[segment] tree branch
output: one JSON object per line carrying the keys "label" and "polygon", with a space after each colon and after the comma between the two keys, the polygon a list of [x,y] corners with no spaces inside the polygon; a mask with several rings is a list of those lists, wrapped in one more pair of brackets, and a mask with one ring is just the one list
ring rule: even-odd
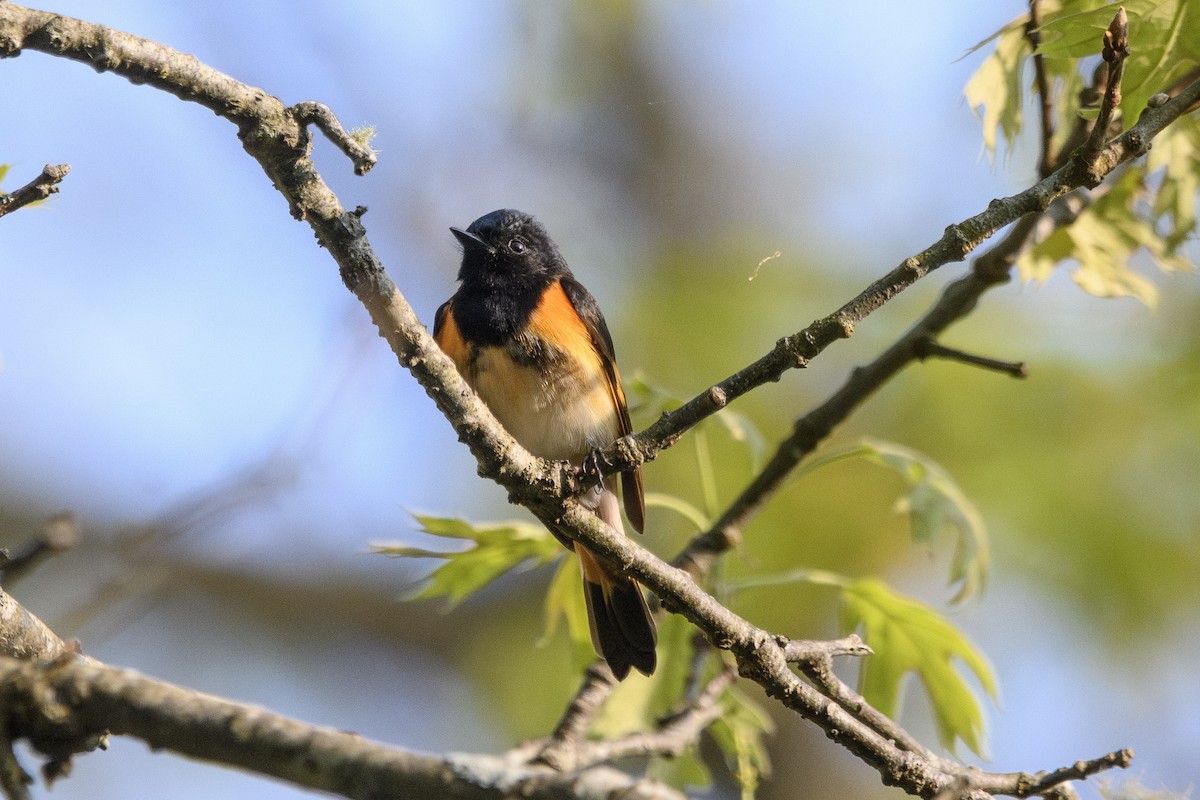
{"label": "tree branch", "polygon": [[1102,56],[1107,68],[1107,73],[1100,111],[1091,133],[1081,152],[1082,157],[1087,158],[1099,151],[1109,137],[1109,130],[1121,101],[1121,85],[1125,61],[1129,54],[1128,27],[1126,13],[1123,7],[1119,7],[1109,27],[1105,32]]}
{"label": "tree branch", "polygon": [[65,164],[59,165],[46,165],[40,175],[24,186],[10,194],[0,194],[0,218],[20,208],[47,198],[52,194],[59,191],[57,184],[70,172],[70,166]]}
{"label": "tree branch", "polygon": [[1082,761],[1051,771],[1040,772],[1033,775],[1026,773],[1013,773],[988,775],[980,774],[970,778],[972,785],[980,790],[998,793],[1015,784],[1017,788],[1016,797],[1028,797],[1042,795],[1071,781],[1081,780],[1115,767],[1128,768],[1131,764],[1134,756],[1133,749],[1126,748],[1091,760]]}
{"label": "tree branch", "polygon": [[310,725],[248,705],[229,701],[122,670],[68,656],[48,663],[0,659],[0,702],[6,729],[28,737],[38,750],[65,761],[74,753],[90,751],[104,732],[131,735],[146,742],[150,747],[241,768],[304,787],[367,800],[388,797],[477,800],[481,798],[523,797],[555,799],[584,796],[615,799],[682,800],[682,795],[657,782],[635,779],[608,767],[567,773],[492,756],[465,754],[434,757],[372,743],[355,734]]}
{"label": "tree branch", "polygon": [[305,101],[292,106],[289,110],[301,125],[315,124],[355,165],[355,171],[359,176],[366,174],[377,162],[377,155],[364,141],[351,132],[347,132],[327,105],[311,101]]}
{"label": "tree branch", "polygon": [[0,657],[30,660],[44,660],[56,658],[73,649],[38,618],[27,610],[2,589],[0,589]]}
{"label": "tree branch", "polygon": [[1028,376],[1028,370],[1025,362],[1017,362],[1005,361],[964,352],[960,350],[945,346],[930,337],[917,338],[914,344],[914,354],[917,360],[923,362],[930,358],[940,358],[1003,373],[1015,378],[1024,378]]}
{"label": "tree branch", "polygon": [[25,576],[43,561],[50,557],[70,550],[78,543],[80,534],[78,525],[73,514],[61,513],[49,518],[37,534],[19,550],[5,559],[0,559],[0,585],[9,585]]}
{"label": "tree branch", "polygon": [[1041,135],[1039,167],[1038,173],[1040,178],[1045,178],[1053,172],[1057,165],[1057,158],[1052,144],[1054,133],[1053,113],[1049,82],[1043,55],[1037,51],[1040,44],[1040,0],[1029,0],[1029,15],[1025,28],[1025,36],[1030,45],[1035,75],[1035,84],[1039,100],[1039,119]]}
{"label": "tree branch", "polygon": [[602,659],[597,659],[586,669],[580,686],[566,708],[550,736],[540,746],[535,759],[558,769],[566,768],[574,757],[574,752],[585,737],[589,726],[617,684],[606,662]]}
{"label": "tree branch", "polygon": [[697,741],[700,735],[723,711],[719,701],[724,691],[731,686],[737,677],[736,670],[727,667],[710,680],[698,697],[684,708],[669,718],[655,731],[635,734],[612,740],[585,742],[577,756],[579,766],[586,766],[631,756],[652,755],[678,756]]}
{"label": "tree branch", "polygon": [[[665,607],[689,618],[713,643],[734,653],[740,672],[879,771],[885,783],[928,797],[965,775],[963,766],[908,750],[798,677],[788,665],[787,643],[732,613],[697,586],[688,574],[665,563],[602,523],[570,495],[585,484],[577,468],[535,459],[509,436],[458,375],[384,270],[367,239],[359,213],[346,212],[309,160],[308,114],[159,44],[83,22],[0,2],[0,55],[14,56],[24,49],[42,50],[150,84],[207,107],[236,125],[243,145],[285,197],[295,218],[306,220],[337,263],[344,283],[360,300],[402,364],[415,376],[477,458],[481,473],[507,488],[511,500],[528,508],[553,530],[577,540],[639,579],[662,599]],[[762,358],[701,394],[638,435],[623,439],[607,454],[617,470],[651,458],[696,423],[748,391],[808,363],[835,340],[850,336],[858,323],[908,286],[948,262],[961,260],[1002,227],[1049,206],[1056,199],[1081,186],[1093,186],[1123,162],[1144,154],[1154,136],[1200,98],[1200,81],[1165,103],[1149,110],[1124,135],[1072,161],[1022,193],[990,203],[988,209],[951,227],[932,246],[905,261],[830,315],[781,340]],[[75,671],[88,665],[58,665],[36,680],[49,681],[69,670],[72,689],[88,694],[83,711],[98,714],[92,725],[130,726],[135,709],[153,716],[156,709],[135,707],[138,700],[116,690],[131,685],[99,672],[77,682]],[[935,330],[960,316],[959,305],[973,304],[984,286],[1007,279],[978,269],[947,289],[948,304],[922,321]],[[255,732],[268,737],[289,769],[311,770],[312,763],[294,763],[294,740],[274,741],[271,735],[298,733],[269,727]],[[1009,776],[970,772],[975,787],[986,781],[992,792],[1019,795],[1023,784]],[[252,728],[264,712],[234,714]],[[191,739],[199,749],[207,748],[208,729]],[[231,746],[215,729],[213,749]],[[138,684],[134,695],[155,689],[155,685]],[[817,434],[830,419],[814,417]],[[165,730],[173,719],[153,717]],[[106,694],[104,679],[117,682]],[[813,438],[798,427],[797,436]]]}

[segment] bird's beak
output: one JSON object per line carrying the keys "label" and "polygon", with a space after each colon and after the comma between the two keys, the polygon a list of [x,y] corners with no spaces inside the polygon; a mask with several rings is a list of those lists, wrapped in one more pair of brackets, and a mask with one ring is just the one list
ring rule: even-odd
{"label": "bird's beak", "polygon": [[464,250],[479,249],[483,249],[490,255],[494,255],[496,251],[495,248],[488,244],[476,234],[451,226],[450,231],[458,240],[462,245]]}

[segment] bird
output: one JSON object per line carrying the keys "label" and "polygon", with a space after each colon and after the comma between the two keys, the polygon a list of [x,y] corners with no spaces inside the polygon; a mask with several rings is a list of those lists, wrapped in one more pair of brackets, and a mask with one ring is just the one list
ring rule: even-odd
{"label": "bird", "polygon": [[[436,311],[433,338],[454,362],[459,372],[511,435],[532,454],[541,458],[594,463],[597,452],[633,430],[609,332],[597,301],[577,279],[543,225],[531,215],[512,209],[499,209],[478,218],[465,229],[449,228],[463,250],[457,291]],[[648,676],[655,670],[657,640],[654,622],[639,584],[578,543],[555,532],[556,538],[579,556],[592,643],[619,681],[633,668]],[[580,497],[581,502],[611,527],[623,532],[616,475],[602,475],[600,484]],[[619,474],[624,505],[630,524],[640,533],[645,525],[641,469],[634,467]]]}

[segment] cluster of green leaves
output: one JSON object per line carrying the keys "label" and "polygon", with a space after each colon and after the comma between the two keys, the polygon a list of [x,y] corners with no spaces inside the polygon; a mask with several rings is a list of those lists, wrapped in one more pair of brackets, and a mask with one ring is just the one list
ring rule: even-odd
{"label": "cluster of green leaves", "polygon": [[[1094,194],[1073,223],[1059,228],[1022,255],[1017,266],[1026,281],[1044,281],[1058,265],[1073,264],[1072,277],[1083,290],[1102,298],[1132,296],[1153,307],[1158,297],[1155,285],[1134,270],[1134,256],[1143,251],[1163,270],[1173,271],[1192,267],[1178,250],[1197,230],[1196,197],[1200,184],[1200,121],[1194,114],[1182,119],[1159,135],[1148,158],[1122,167],[1120,175]],[[1121,3],[1128,16],[1130,47],[1122,82],[1121,120],[1126,127],[1134,122],[1154,94],[1166,92],[1200,65],[1200,7],[1190,0],[1131,0]],[[1040,53],[1048,80],[1055,132],[1053,147],[1059,149],[1080,120],[1095,118],[1095,98],[1083,105],[1080,98],[1100,60],[1104,34],[1119,6],[1102,0],[1044,0],[1039,3],[1042,23],[1037,32]],[[991,153],[1001,138],[1011,150],[1026,124],[1027,83],[1036,94],[1037,84],[1031,80],[1031,53],[1024,16],[1010,23],[974,49],[996,42],[995,48],[966,85],[965,95],[972,108],[981,109],[984,143]]]}
{"label": "cluster of green leaves", "polygon": [[[425,585],[409,599],[439,598],[447,600],[453,606],[474,594],[502,575],[522,565],[537,566],[554,561],[562,555],[563,548],[546,529],[539,525],[520,521],[485,523],[472,523],[461,519],[414,514],[420,530],[427,534],[456,542],[460,546],[456,549],[428,549],[393,543],[373,545],[374,552],[397,557],[438,559],[445,562],[433,571]],[[462,543],[471,545],[463,550]]]}
{"label": "cluster of green leaves", "polygon": [[[954,665],[961,662],[985,693],[995,700],[997,683],[984,656],[942,615],[929,605],[899,594],[874,577],[854,578],[826,571],[802,568],[781,573],[726,581],[726,589],[734,592],[803,583],[831,588],[838,592],[843,633],[858,631],[876,653],[863,661],[859,675],[859,692],[874,706],[887,715],[897,714],[902,687],[909,674],[918,677],[930,701],[941,744],[951,750],[959,740],[979,755],[985,751],[985,728],[982,704],[976,688]],[[813,459],[796,472],[798,478],[844,459],[857,458],[888,468],[903,479],[907,490],[897,501],[895,509],[909,518],[913,543],[932,548],[947,532],[955,542],[950,567],[950,584],[959,587],[951,602],[959,602],[980,592],[985,587],[989,563],[987,535],[979,512],[941,466],[919,453],[893,443],[864,440]]]}

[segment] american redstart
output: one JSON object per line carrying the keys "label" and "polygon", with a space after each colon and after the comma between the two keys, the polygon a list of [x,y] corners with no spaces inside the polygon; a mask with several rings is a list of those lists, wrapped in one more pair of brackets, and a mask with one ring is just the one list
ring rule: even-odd
{"label": "american redstart", "polygon": [[[435,314],[434,339],[456,364],[459,371],[513,437],[535,456],[578,463],[632,430],[610,334],[594,297],[578,282],[543,226],[528,214],[503,208],[476,219],[466,230],[450,228],[464,249],[457,292]],[[557,538],[580,557],[592,642],[618,679],[623,679],[632,667],[649,676],[656,667],[656,631],[639,585],[566,537]],[[622,531],[616,476],[604,476],[598,491],[587,491],[580,500],[611,526]],[[634,468],[620,474],[625,508],[630,523],[641,533],[645,517],[640,469]]]}

